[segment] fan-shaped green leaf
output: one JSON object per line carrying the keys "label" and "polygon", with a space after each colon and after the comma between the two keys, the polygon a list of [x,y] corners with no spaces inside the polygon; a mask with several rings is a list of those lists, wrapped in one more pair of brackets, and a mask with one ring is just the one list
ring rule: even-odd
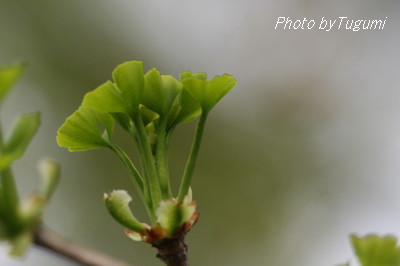
{"label": "fan-shaped green leaf", "polygon": [[182,80],[183,80],[187,78],[193,78],[206,81],[207,79],[207,74],[203,72],[193,73],[189,71],[186,71],[180,74],[181,81]]}
{"label": "fan-shaped green leaf", "polygon": [[107,81],[107,82],[99,86],[99,87],[85,95],[82,104],[85,108],[86,107],[104,112],[111,113],[113,112],[118,113],[128,113],[128,107],[121,95],[117,90],[114,85],[111,81]]}
{"label": "fan-shaped green leaf", "polygon": [[180,111],[176,119],[178,123],[184,123],[189,122],[193,120],[198,117],[201,113],[201,107],[196,99],[185,89],[184,88],[178,97],[177,101],[181,107]]}
{"label": "fan-shaped green leaf", "polygon": [[145,78],[145,89],[143,93],[141,103],[151,110],[161,115],[165,115],[169,110],[177,95],[182,89],[182,84],[173,77],[169,75],[161,75],[157,69],[153,69],[146,73]]}
{"label": "fan-shaped green leaf", "polygon": [[400,266],[400,247],[397,246],[397,239],[392,236],[388,236],[380,237],[376,235],[368,235],[364,237],[359,237],[352,234],[351,238],[354,248],[356,254],[362,266]]}
{"label": "fan-shaped green leaf", "polygon": [[[99,122],[102,122],[107,131],[112,132],[113,120],[110,115],[103,113],[100,115],[98,111],[86,108],[82,106],[79,109],[66,119],[65,123],[59,128],[57,139],[59,146],[68,148],[71,151],[80,151],[99,148],[102,147],[109,147],[109,142],[102,137],[102,131],[99,126]],[[108,119],[104,118],[108,116]]]}
{"label": "fan-shaped green leaf", "polygon": [[114,80],[128,109],[130,115],[138,112],[139,105],[142,93],[144,89],[144,83],[143,62],[139,61],[130,61],[122,64],[116,67],[112,74]]}
{"label": "fan-shaped green leaf", "polygon": [[199,73],[190,75],[187,71],[180,75],[184,86],[188,91],[199,103],[201,107],[204,112],[209,112],[220,100],[224,96],[235,86],[236,80],[232,76],[225,74],[221,76],[217,76],[212,79],[213,80],[207,81],[204,79],[205,75]]}

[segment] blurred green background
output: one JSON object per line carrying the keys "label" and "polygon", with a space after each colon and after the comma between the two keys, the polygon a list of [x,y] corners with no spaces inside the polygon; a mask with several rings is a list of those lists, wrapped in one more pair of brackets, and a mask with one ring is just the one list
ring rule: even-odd
{"label": "blurred green background", "polygon": [[[185,70],[206,72],[211,76],[228,72],[236,77],[238,84],[210,114],[192,187],[200,212],[200,220],[188,236],[191,265],[252,265],[309,266],[333,265],[353,258],[348,239],[348,233],[393,233],[400,237],[400,165],[399,76],[400,46],[400,2],[396,0],[379,1],[253,0],[249,1],[227,0],[186,1],[178,0],[98,1],[78,0],[61,1],[49,0],[0,0],[0,64],[26,60],[30,66],[4,106],[1,116],[6,129],[18,113],[38,110],[42,111],[42,126],[24,158],[17,162],[14,167],[22,195],[27,195],[37,184],[36,164],[43,157],[52,157],[63,165],[61,184],[43,218],[49,227],[73,240],[134,264],[143,266],[162,265],[154,256],[155,250],[144,244],[130,241],[106,211],[102,199],[103,192],[124,188],[134,195],[134,188],[118,159],[107,150],[73,153],[58,147],[55,138],[58,127],[79,105],[84,94],[111,78],[111,72],[117,64],[130,60],[144,60],[146,70],[156,67],[164,74],[176,75]],[[388,19],[384,29],[364,31],[274,30],[278,16],[288,16],[293,19],[336,19],[341,16],[357,19]],[[181,126],[174,136],[170,164],[176,191],[193,135],[194,124]],[[0,265],[76,265],[33,248],[24,260],[16,261],[0,256]],[[134,196],[133,208],[138,217],[145,220],[145,213],[138,198]],[[120,143],[131,144],[126,136],[119,132]]]}

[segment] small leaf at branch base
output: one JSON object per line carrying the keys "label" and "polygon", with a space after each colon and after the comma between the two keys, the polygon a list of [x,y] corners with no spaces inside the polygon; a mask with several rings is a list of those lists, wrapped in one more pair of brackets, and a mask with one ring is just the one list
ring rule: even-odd
{"label": "small leaf at branch base", "polygon": [[144,240],[144,236],[141,234],[137,232],[130,230],[125,229],[127,230],[124,231],[127,236],[131,239],[135,241],[142,241]]}
{"label": "small leaf at branch base", "polygon": [[132,200],[126,191],[122,190],[114,190],[110,195],[106,194],[104,196],[105,203],[107,208],[109,212],[117,222],[129,229],[139,233],[146,229],[147,227],[136,219],[132,213],[128,205],[131,200]]}
{"label": "small leaf at branch base", "polygon": [[172,199],[168,199],[170,200],[165,200],[161,202],[159,207],[156,212],[157,217],[157,221],[162,228],[166,229],[171,236],[175,231],[177,229],[181,226],[191,218],[195,212],[196,207],[194,203],[189,203],[188,201],[179,203]]}

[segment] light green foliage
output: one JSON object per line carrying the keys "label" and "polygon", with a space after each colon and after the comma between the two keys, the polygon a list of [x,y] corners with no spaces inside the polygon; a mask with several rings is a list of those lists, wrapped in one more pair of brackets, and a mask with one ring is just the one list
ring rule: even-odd
{"label": "light green foliage", "polygon": [[[7,240],[11,246],[10,255],[19,256],[23,255],[31,243],[33,238],[34,231],[39,221],[44,208],[55,188],[59,177],[59,166],[56,162],[48,161],[44,162],[41,170],[42,178],[42,186],[40,190],[34,193],[27,199],[23,201],[19,199],[17,190],[11,168],[12,163],[23,155],[33,137],[36,133],[40,125],[40,113],[33,113],[20,116],[17,120],[9,134],[8,138],[4,140],[0,127],[0,240]],[[12,85],[21,73],[23,68],[22,64],[0,69],[0,102],[4,97],[9,91]]]}
{"label": "light green foliage", "polygon": [[38,113],[29,114],[20,116],[13,128],[11,132],[10,137],[4,142],[0,159],[0,171],[10,166],[13,161],[21,157],[24,153],[31,140],[36,133],[40,125],[40,114]]}
{"label": "light green foliage", "polygon": [[181,76],[182,82],[184,86],[189,92],[199,103],[203,111],[208,113],[220,100],[224,96],[236,85],[236,80],[232,76],[225,74],[221,76],[215,76],[212,80],[208,81],[206,79],[206,75],[202,73],[193,74],[189,72],[184,72]]}
{"label": "light green foliage", "polygon": [[177,123],[184,123],[192,121],[198,117],[201,113],[201,109],[200,105],[196,99],[185,89],[178,96],[176,100],[176,106],[180,106],[180,110],[177,115],[176,120]]}
{"label": "light green foliage", "polygon": [[[57,139],[59,145],[67,148],[71,151],[81,151],[111,146],[110,145],[107,139],[111,137],[113,131],[114,121],[112,117],[108,114],[81,106],[78,110],[68,117],[62,127],[59,129]],[[105,128],[107,133],[105,138],[103,129],[98,125],[101,124]]]}
{"label": "light green foliage", "polygon": [[111,195],[105,194],[104,198],[107,208],[109,212],[114,218],[117,221],[122,225],[127,228],[134,231],[139,232],[143,231],[147,227],[141,223],[135,218],[130,209],[128,205],[132,200],[126,191],[122,190],[116,190],[109,194]]}
{"label": "light green foliage", "polygon": [[[80,108],[66,120],[59,130],[57,138],[59,145],[67,148],[71,151],[80,151],[104,147],[109,148],[120,158],[132,179],[141,198],[145,205],[154,228],[148,230],[147,234],[152,235],[151,230],[160,230],[168,235],[158,232],[158,237],[169,237],[195,215],[195,204],[182,201],[188,193],[208,111],[237,83],[232,76],[225,74],[207,82],[205,73],[193,74],[189,72],[181,73],[181,82],[169,75],[161,75],[157,69],[152,69],[145,74],[143,70],[143,63],[138,61],[130,61],[117,66],[112,74],[113,80],[105,83],[85,95]],[[185,170],[177,199],[173,197],[172,189],[170,185],[167,154],[172,132],[178,124],[192,121],[201,115],[199,120],[193,144]],[[145,239],[143,224],[137,221],[129,209],[128,205],[130,198],[124,191],[114,191],[111,195],[106,197],[106,205],[111,215],[120,223],[129,229],[127,235],[135,239]],[[140,160],[140,173],[122,148],[113,143],[111,138],[115,120],[132,137]],[[143,233],[140,238],[136,233]]]}
{"label": "light green foliage", "polygon": [[128,113],[129,109],[128,105],[125,102],[122,95],[118,92],[116,87],[111,81],[107,81],[107,82],[101,85],[93,91],[86,94],[83,101],[82,105],[85,107],[104,112],[117,113]]}
{"label": "light green foliage", "polygon": [[5,67],[0,68],[0,104],[4,98],[8,93],[10,90],[12,86],[20,76],[24,69],[24,65],[22,64],[16,64],[16,65]]}
{"label": "light green foliage", "polygon": [[145,89],[143,94],[142,101],[143,105],[147,107],[162,116],[166,116],[169,111],[173,102],[178,94],[182,89],[182,84],[173,77],[168,75],[160,75],[159,71],[155,69],[151,69],[145,76]]}
{"label": "light green foliage", "polygon": [[128,108],[129,114],[137,114],[139,105],[142,93],[144,89],[144,82],[143,63],[139,61],[129,61],[131,62],[126,62],[116,67],[112,74],[114,81],[120,92]]}
{"label": "light green foliage", "polygon": [[400,266],[400,248],[397,244],[397,239],[392,236],[386,236],[382,237],[375,235],[368,235],[364,237],[359,237],[355,235],[352,235],[351,238],[354,249],[357,256],[362,266]]}

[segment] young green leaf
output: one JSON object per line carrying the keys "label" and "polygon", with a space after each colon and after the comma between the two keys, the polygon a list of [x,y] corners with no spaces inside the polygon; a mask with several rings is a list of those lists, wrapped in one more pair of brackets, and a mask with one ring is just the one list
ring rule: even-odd
{"label": "young green leaf", "polygon": [[140,101],[142,93],[144,89],[144,81],[143,62],[139,61],[129,61],[131,62],[126,62],[116,67],[112,74],[114,80],[120,93],[126,104],[130,115],[136,114],[138,111]]}
{"label": "young green leaf", "polygon": [[207,79],[207,74],[204,72],[193,73],[189,71],[186,71],[180,74],[181,81],[182,80],[183,80],[187,78],[193,78],[206,81]]}
{"label": "young green leaf", "polygon": [[236,80],[230,75],[225,74],[221,76],[215,76],[212,80],[206,81],[204,73],[191,74],[190,72],[185,72],[181,74],[181,79],[184,86],[189,92],[199,103],[203,111],[208,113],[220,100],[224,96],[235,86]]}
{"label": "young green leaf", "polygon": [[141,105],[140,107],[140,111],[144,126],[146,126],[151,123],[155,120],[159,118],[159,115],[146,107],[146,106]]}
{"label": "young green leaf", "polygon": [[128,229],[139,233],[146,229],[147,227],[136,219],[128,206],[132,199],[126,191],[122,190],[115,190],[109,195],[105,193],[104,199],[108,210],[111,215],[115,220]]}
{"label": "young green leaf", "polygon": [[40,125],[40,113],[33,113],[20,116],[17,121],[12,130],[10,136],[3,146],[2,154],[0,157],[0,170],[6,168],[15,160],[19,159],[24,153],[31,140],[36,133]]}
{"label": "young green leaf", "polygon": [[114,85],[111,81],[107,81],[107,82],[101,85],[94,90],[87,93],[84,97],[82,104],[85,107],[89,108],[103,112],[110,113],[128,113],[128,106],[125,102],[121,94],[117,90]]}
{"label": "young green leaf", "polygon": [[173,77],[169,75],[161,75],[157,69],[153,69],[146,73],[145,78],[145,89],[143,93],[141,103],[151,110],[161,115],[165,115],[170,110],[171,106],[177,95],[182,89],[182,84]]}
{"label": "young green leaf", "polygon": [[397,246],[397,239],[392,236],[388,236],[380,237],[376,235],[368,235],[364,237],[359,237],[355,235],[351,236],[352,243],[354,247],[355,252],[362,266],[400,266],[400,247]]}
{"label": "young green leaf", "polygon": [[176,119],[175,123],[186,123],[191,121],[197,118],[201,113],[201,107],[196,99],[185,89],[181,91],[176,100],[180,107],[181,107]]}
{"label": "young green leaf", "polygon": [[81,106],[79,109],[66,119],[65,123],[59,128],[57,139],[59,146],[68,148],[71,151],[81,151],[105,147],[110,147],[109,141],[103,138],[101,129],[98,123],[102,123],[109,133],[112,133],[112,129],[114,124],[113,119],[110,115]]}
{"label": "young green leaf", "polygon": [[6,95],[10,90],[12,86],[16,81],[24,70],[25,66],[24,64],[16,64],[16,65],[5,67],[0,68],[0,104]]}

